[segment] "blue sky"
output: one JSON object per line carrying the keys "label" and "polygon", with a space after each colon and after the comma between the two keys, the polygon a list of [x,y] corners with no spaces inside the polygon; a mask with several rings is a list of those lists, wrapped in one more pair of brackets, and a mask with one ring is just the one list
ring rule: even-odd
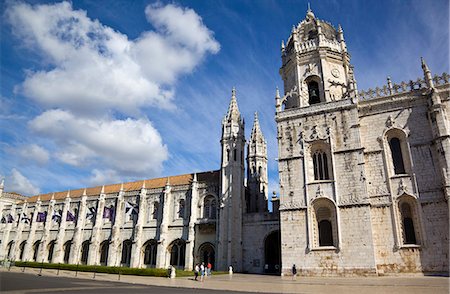
{"label": "blue sky", "polygon": [[[67,3],[44,1],[7,1],[1,3],[0,108],[0,173],[5,179],[6,190],[19,192],[27,195],[139,179],[218,169],[220,165],[220,145],[221,121],[227,109],[232,87],[236,86],[239,108],[246,121],[246,132],[248,138],[255,110],[259,113],[261,127],[268,143],[270,190],[278,190],[276,130],[274,119],[274,98],[276,86],[283,87],[278,71],[281,64],[280,43],[288,38],[291,28],[305,17],[308,1],[104,1],[92,0]],[[311,6],[317,18],[331,22],[336,27],[341,23],[360,90],[384,85],[388,75],[396,82],[422,77],[419,57],[424,56],[433,74],[449,71],[449,5],[447,0],[425,1],[311,1]]]}

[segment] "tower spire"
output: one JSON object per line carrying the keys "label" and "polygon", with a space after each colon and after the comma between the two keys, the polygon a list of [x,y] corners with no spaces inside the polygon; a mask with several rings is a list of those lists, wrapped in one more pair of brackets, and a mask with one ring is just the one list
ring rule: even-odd
{"label": "tower spire", "polygon": [[237,102],[236,95],[236,90],[234,86],[232,89],[232,92],[231,99],[228,111],[226,116],[227,120],[240,120],[240,116],[241,117]]}
{"label": "tower spire", "polygon": [[254,121],[252,130],[251,139],[252,139],[257,136],[260,135],[262,136],[262,132],[261,131],[258,117],[258,113],[256,111],[254,114]]}

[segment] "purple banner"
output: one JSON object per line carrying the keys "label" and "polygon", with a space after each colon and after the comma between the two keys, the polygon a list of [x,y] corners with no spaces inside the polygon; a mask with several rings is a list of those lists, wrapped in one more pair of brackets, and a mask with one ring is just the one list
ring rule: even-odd
{"label": "purple banner", "polygon": [[75,221],[75,215],[73,214],[69,211],[67,211],[66,221],[72,222]]}
{"label": "purple banner", "polygon": [[111,221],[114,217],[114,207],[109,207],[111,208],[105,207],[104,206],[103,218],[109,219]]}
{"label": "purple banner", "polygon": [[47,212],[38,212],[37,219],[36,221],[39,222],[45,222],[47,217]]}

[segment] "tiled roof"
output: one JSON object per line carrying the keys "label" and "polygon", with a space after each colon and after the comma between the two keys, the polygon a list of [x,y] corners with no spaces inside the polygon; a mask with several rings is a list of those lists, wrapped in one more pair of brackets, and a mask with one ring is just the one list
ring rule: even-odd
{"label": "tiled roof", "polygon": [[[118,193],[123,185],[123,191],[134,191],[142,189],[145,180],[145,188],[149,189],[165,187],[168,182],[172,186],[186,185],[192,182],[194,174],[185,174],[181,175],[150,179],[131,182],[107,185],[87,188],[83,188],[74,190],[50,193],[42,194],[33,196],[26,199],[27,202],[36,202],[39,197],[41,201],[46,201],[51,200],[53,195],[55,200],[64,200],[69,192],[70,198],[78,198],[82,196],[85,190],[87,196],[99,195],[104,187],[104,194]],[[203,172],[197,174],[198,181],[218,181],[219,177],[219,171],[213,171],[211,172]]]}

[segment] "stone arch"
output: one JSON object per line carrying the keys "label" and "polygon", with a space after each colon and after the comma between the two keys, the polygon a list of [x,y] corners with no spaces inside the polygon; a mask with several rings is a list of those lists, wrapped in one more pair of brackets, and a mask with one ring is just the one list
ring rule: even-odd
{"label": "stone arch", "polygon": [[[198,216],[201,218],[205,218],[204,214],[205,206],[205,200],[212,199],[215,201],[215,215],[214,213],[211,215],[215,217],[212,219],[216,219],[217,217],[218,200],[218,196],[214,193],[205,193],[199,197],[197,205],[198,209]],[[210,208],[212,208],[211,205]]]}
{"label": "stone arch", "polygon": [[308,170],[308,174],[311,181],[320,181],[324,180],[328,181],[333,179],[333,168],[331,146],[326,140],[316,140],[308,144],[307,150],[309,154],[309,159],[307,162]]}
{"label": "stone arch", "polygon": [[312,240],[313,248],[326,247],[331,247],[338,248],[339,242],[338,229],[337,207],[334,201],[328,198],[324,197],[318,197],[311,202],[312,207],[311,211],[312,215]]}
{"label": "stone arch", "polygon": [[421,245],[422,242],[421,237],[421,226],[419,209],[419,205],[417,197],[406,193],[397,198],[395,208],[396,206],[396,212],[399,217],[399,235],[400,245]]}
{"label": "stone arch", "polygon": [[81,248],[81,264],[86,264],[88,263],[89,249],[90,245],[90,241],[88,240],[87,240],[83,242]]}
{"label": "stone arch", "polygon": [[170,244],[167,249],[170,255],[170,265],[175,266],[175,267],[180,269],[184,269],[185,265],[186,248],[186,244],[185,240],[181,239],[177,239],[170,243]]}
{"label": "stone arch", "polygon": [[108,265],[108,261],[109,249],[110,241],[108,240],[104,240],[104,241],[100,243],[99,249],[100,257],[100,265],[104,265],[104,266]]}
{"label": "stone arch", "polygon": [[124,266],[129,267],[131,263],[132,245],[132,241],[129,239],[122,241],[121,265],[122,264]]}
{"label": "stone arch", "polygon": [[325,99],[324,90],[321,78],[317,75],[310,75],[304,79],[304,86],[306,87],[308,95],[307,99],[308,105],[319,104],[317,103],[325,102]]}
{"label": "stone arch", "polygon": [[72,240],[69,240],[65,242],[63,248],[64,246],[64,253],[63,262],[67,264],[69,263],[70,255],[71,254]]}
{"label": "stone arch", "polygon": [[49,242],[47,246],[48,251],[46,252],[48,252],[47,259],[48,262],[51,263],[53,258],[55,246],[56,244],[56,240],[53,240]]}
{"label": "stone arch", "polygon": [[279,274],[281,270],[281,236],[279,230],[274,230],[267,234],[264,240],[264,272],[266,273]]}
{"label": "stone arch", "polygon": [[384,143],[383,146],[387,160],[389,170],[391,171],[390,174],[410,174],[412,169],[412,163],[408,139],[408,133],[404,130],[400,128],[394,127],[390,127],[383,132]]}
{"label": "stone arch", "polygon": [[39,241],[38,239],[33,245],[33,261],[38,261],[39,248],[41,243],[40,239]]}
{"label": "stone arch", "polygon": [[22,259],[24,259],[23,257],[25,249],[27,243],[26,239],[25,241],[22,241],[19,247],[20,252],[19,253],[19,258],[21,261],[25,261]]}
{"label": "stone arch", "polygon": [[14,251],[15,243],[14,241],[10,241],[7,246],[7,257],[9,260],[13,260],[14,259],[14,255],[13,257]]}
{"label": "stone arch", "polygon": [[215,248],[213,244],[209,242],[205,242],[199,246],[198,253],[198,258],[197,262],[200,263],[204,262],[205,266],[209,263],[211,263],[212,267],[212,269],[215,269],[215,259],[216,253]]}
{"label": "stone arch", "polygon": [[156,267],[157,249],[158,245],[156,239],[152,239],[145,242],[142,247],[142,252],[144,264],[147,267],[153,268]]}

